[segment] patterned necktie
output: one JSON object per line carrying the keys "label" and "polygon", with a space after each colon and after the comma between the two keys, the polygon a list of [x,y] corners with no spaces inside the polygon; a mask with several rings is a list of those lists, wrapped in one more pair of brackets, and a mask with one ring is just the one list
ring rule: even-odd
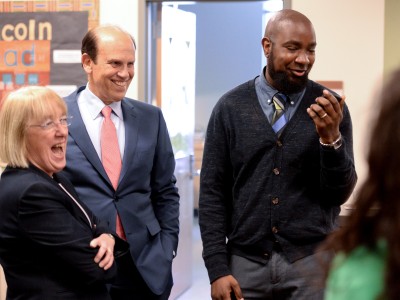
{"label": "patterned necktie", "polygon": [[271,123],[273,130],[277,133],[279,133],[282,128],[286,125],[287,121],[284,112],[285,112],[285,108],[286,96],[283,94],[278,92],[272,98],[275,110],[273,116]]}
{"label": "patterned necktie", "polygon": [[[102,113],[104,118],[101,130],[101,152],[102,162],[106,172],[115,190],[117,189],[120,174],[122,166],[121,156],[119,148],[118,140],[115,126],[111,119],[111,115],[112,111],[111,107],[106,106],[102,109]],[[126,240],[126,237],[122,225],[118,212],[117,211],[116,228],[116,233],[122,238]]]}

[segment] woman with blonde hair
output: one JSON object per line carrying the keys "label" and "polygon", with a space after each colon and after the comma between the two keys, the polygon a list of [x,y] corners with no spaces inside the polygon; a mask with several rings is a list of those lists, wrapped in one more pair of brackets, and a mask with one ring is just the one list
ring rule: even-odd
{"label": "woman with blonde hair", "polygon": [[0,263],[4,269],[7,286],[7,299],[37,299],[110,300],[106,285],[116,274],[113,252],[116,239],[79,199],[74,189],[68,180],[59,173],[65,166],[66,162],[65,156],[69,122],[65,102],[50,88],[30,86],[12,92],[5,98],[0,111],[0,160],[6,164],[0,180]]}

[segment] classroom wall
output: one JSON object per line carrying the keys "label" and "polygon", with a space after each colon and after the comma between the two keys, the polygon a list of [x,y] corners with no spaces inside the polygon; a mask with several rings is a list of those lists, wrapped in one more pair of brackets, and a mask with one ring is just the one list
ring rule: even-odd
{"label": "classroom wall", "polygon": [[396,0],[385,0],[385,23],[384,46],[384,70],[385,74],[391,71],[396,67],[400,65],[400,20],[399,16],[400,10],[400,1]]}

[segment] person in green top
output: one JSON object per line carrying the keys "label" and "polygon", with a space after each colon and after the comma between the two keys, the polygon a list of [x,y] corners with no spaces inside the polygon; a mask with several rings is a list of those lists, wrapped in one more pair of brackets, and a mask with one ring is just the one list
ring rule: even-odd
{"label": "person in green top", "polygon": [[340,252],[334,259],[328,279],[324,300],[372,300],[379,299],[378,296],[382,295],[384,288],[384,281],[387,253],[386,243],[381,240],[375,247],[371,249],[367,246],[358,246],[349,253]]}
{"label": "person in green top", "polygon": [[367,177],[356,196],[355,203],[355,209],[344,226],[328,237],[322,247],[326,249],[333,249],[337,254],[331,263],[328,271],[326,285],[325,300],[344,300],[349,299],[356,300],[383,299],[388,300],[400,298],[400,200],[399,196],[400,188],[400,83],[400,69],[396,69],[391,75],[381,90],[377,99],[378,112],[373,123],[367,159],[369,170]]}

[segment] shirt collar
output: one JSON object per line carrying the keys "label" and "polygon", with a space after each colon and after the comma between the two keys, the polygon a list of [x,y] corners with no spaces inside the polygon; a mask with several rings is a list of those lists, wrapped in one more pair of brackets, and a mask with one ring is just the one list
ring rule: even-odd
{"label": "shirt collar", "polygon": [[[101,116],[101,111],[104,107],[105,105],[102,101],[101,99],[100,99],[90,91],[88,84],[87,84],[86,88],[81,92],[84,98],[87,105],[87,108],[90,115],[93,120],[100,116]],[[109,105],[112,109],[115,115],[116,115],[122,120],[123,120],[123,116],[121,104],[122,99],[121,101],[114,102]]]}
{"label": "shirt collar", "polygon": [[[272,103],[272,97],[279,91],[272,87],[268,82],[265,77],[265,75],[266,67],[264,67],[261,73],[259,82],[262,93],[267,95],[267,103],[270,104]],[[305,88],[298,93],[294,93],[287,95],[289,97],[290,101],[290,105],[295,105],[297,101],[299,101],[304,93],[305,89]]]}

